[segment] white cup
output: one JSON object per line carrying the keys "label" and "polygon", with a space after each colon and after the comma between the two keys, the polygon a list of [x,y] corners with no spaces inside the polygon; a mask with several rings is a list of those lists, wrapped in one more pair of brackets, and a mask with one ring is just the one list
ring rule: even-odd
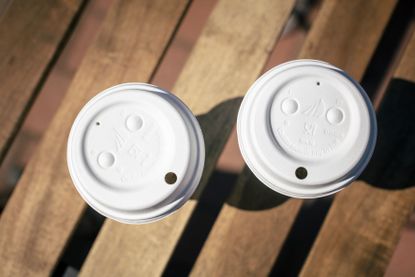
{"label": "white cup", "polygon": [[359,176],[369,161],[375,147],[377,130],[375,113],[368,97],[362,87],[342,70],[324,62],[313,60],[297,60],[277,66],[260,77],[251,87],[244,98],[239,111],[237,125],[238,141],[245,162],[258,179],[273,190],[285,195],[298,198],[317,198],[332,194],[340,190]]}
{"label": "white cup", "polygon": [[74,122],[68,139],[67,154],[68,168],[75,187],[86,202],[95,210],[105,216],[120,222],[138,224],[158,220],[174,212],[190,198],[199,183],[202,174],[205,154],[203,136],[197,120],[185,104],[172,94],[152,85],[139,83],[125,83],[110,88],[100,93],[89,101],[81,110]]}

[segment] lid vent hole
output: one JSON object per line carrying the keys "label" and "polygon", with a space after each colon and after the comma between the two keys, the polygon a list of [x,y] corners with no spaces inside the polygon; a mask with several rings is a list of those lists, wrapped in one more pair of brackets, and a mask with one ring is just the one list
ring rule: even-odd
{"label": "lid vent hole", "polygon": [[296,177],[301,180],[306,178],[308,173],[307,174],[307,170],[303,167],[298,167],[295,172]]}
{"label": "lid vent hole", "polygon": [[173,172],[168,172],[165,176],[165,182],[170,185],[176,183],[177,179],[177,175]]}

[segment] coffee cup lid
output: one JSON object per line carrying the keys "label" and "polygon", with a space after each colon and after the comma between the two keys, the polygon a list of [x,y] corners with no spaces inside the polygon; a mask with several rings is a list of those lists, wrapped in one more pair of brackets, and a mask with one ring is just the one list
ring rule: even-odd
{"label": "coffee cup lid", "polygon": [[94,209],[105,216],[123,223],[145,223],[160,219],[172,213],[184,204],[194,192],[202,175],[205,154],[203,136],[197,120],[188,108],[174,95],[153,85],[138,83],[126,83],[109,88],[95,96],[83,107],[73,123],[68,140],[67,151],[68,168],[75,187],[86,202]]}
{"label": "coffee cup lid", "polygon": [[335,193],[358,177],[367,164],[374,150],[377,130],[375,113],[369,99],[361,86],[342,70],[324,62],[313,60],[296,60],[273,68],[260,77],[250,88],[241,105],[238,115],[237,131],[239,145],[245,162],[258,179],[273,190],[285,195],[298,198],[318,198]]}

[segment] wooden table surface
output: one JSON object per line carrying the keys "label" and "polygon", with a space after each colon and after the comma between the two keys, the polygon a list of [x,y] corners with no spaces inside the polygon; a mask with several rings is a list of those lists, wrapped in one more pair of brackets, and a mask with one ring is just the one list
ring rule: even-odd
{"label": "wooden table surface", "polygon": [[[89,47],[63,100],[13,191],[0,218],[0,276],[45,276],[53,273],[86,207],[73,185],[66,166],[66,143],[71,124],[82,106],[99,91],[122,82],[152,82],[163,65],[163,60],[192,4],[191,0],[114,0],[98,32],[91,35],[94,42]],[[201,124],[206,146],[206,158],[203,176],[197,194],[176,213],[166,219],[146,225],[127,225],[106,219],[80,271],[80,276],[158,276],[163,274],[183,234],[190,229],[189,223],[207,186],[216,186],[210,181],[220,155],[235,124],[239,105],[248,88],[261,75],[295,8],[295,0],[217,0],[172,90],[179,97],[189,106]],[[400,232],[414,209],[415,128],[412,104],[415,99],[415,34],[409,25],[403,31],[409,39],[401,45],[402,53],[395,56],[396,64],[390,67],[391,77],[383,77],[389,86],[378,109],[379,138],[373,159],[362,177],[334,197],[327,215],[300,272],[301,276],[383,276],[400,236]],[[13,0],[0,13],[0,164],[4,160],[28,112],[73,33],[89,1]],[[275,264],[299,214],[305,204],[303,200],[287,198],[265,188],[246,167],[233,186],[189,272],[191,276],[264,276],[275,273]],[[324,60],[343,69],[358,81],[370,72],[370,64],[398,4],[398,0],[322,0],[297,57]]]}

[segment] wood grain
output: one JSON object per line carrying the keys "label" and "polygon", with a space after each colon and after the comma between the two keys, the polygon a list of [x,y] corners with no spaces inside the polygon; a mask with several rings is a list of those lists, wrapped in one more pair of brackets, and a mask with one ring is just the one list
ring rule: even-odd
{"label": "wood grain", "polygon": [[200,254],[192,271],[191,276],[267,276],[291,226],[301,205],[301,200],[289,200],[281,195],[269,189],[256,179],[249,170],[245,169],[238,181],[230,199],[223,207]]}
{"label": "wood grain", "polygon": [[0,133],[0,164],[1,164],[11,143],[21,124],[31,103],[42,85],[42,80],[54,62],[51,58],[59,55],[59,48],[72,20],[81,6],[81,0],[56,1],[16,0],[3,7],[6,13],[0,16]]}
{"label": "wood grain", "polygon": [[[224,205],[191,274],[197,276],[266,276],[270,271],[295,218],[301,206],[302,200],[292,199],[284,201],[281,197],[267,189],[249,173],[249,169],[245,169],[243,177],[239,180],[228,204]],[[355,78],[360,79],[364,72],[386,25],[396,1],[385,1],[383,6],[378,5],[377,1],[355,0],[351,1],[325,1],[322,6],[317,18],[311,29],[301,50],[299,57],[325,60],[345,70]],[[356,17],[363,16],[368,13],[373,15],[370,20],[356,22]],[[274,205],[265,203],[271,203],[274,198]]]}
{"label": "wood grain", "polygon": [[401,230],[414,208],[415,200],[414,176],[415,158],[413,154],[415,150],[415,129],[413,123],[415,113],[412,106],[415,99],[415,32],[412,37],[398,66],[378,114],[378,125],[379,133],[377,146],[371,162],[362,177],[372,183],[362,181],[356,182],[348,188],[337,195],[302,271],[301,276],[383,276],[394,249],[399,239]]}
{"label": "wood grain", "polygon": [[72,84],[33,158],[30,162],[6,207],[0,220],[0,276],[46,276],[51,272],[85,206],[72,185],[66,166],[66,142],[70,127],[77,113],[86,101],[100,91],[117,83],[131,81],[148,81],[167,45],[187,4],[186,0],[169,1],[155,0],[141,0],[139,1],[119,1],[112,6],[97,38],[89,50]]}
{"label": "wood grain", "polygon": [[[191,109],[198,117],[203,129],[206,146],[206,158],[204,175],[201,185],[202,189],[213,170],[215,164],[235,121],[240,99],[261,71],[276,40],[279,36],[295,1],[277,0],[246,1],[230,0],[220,0],[215,7],[173,90]],[[174,215],[155,223],[139,226],[122,225],[107,219],[81,271],[82,276],[129,276],[133,275],[156,276],[161,274],[196,204],[196,200],[191,200]]]}
{"label": "wood grain", "polygon": [[311,58],[324,60],[346,71],[350,75],[357,80],[361,79],[379,41],[383,31],[392,13],[397,1],[395,0],[384,0],[381,5],[377,0],[364,1],[360,0],[346,1],[339,0],[333,1],[324,1],[324,7],[318,15],[314,24],[321,27],[321,29],[313,28],[308,36],[312,37],[304,46],[299,58]]}

